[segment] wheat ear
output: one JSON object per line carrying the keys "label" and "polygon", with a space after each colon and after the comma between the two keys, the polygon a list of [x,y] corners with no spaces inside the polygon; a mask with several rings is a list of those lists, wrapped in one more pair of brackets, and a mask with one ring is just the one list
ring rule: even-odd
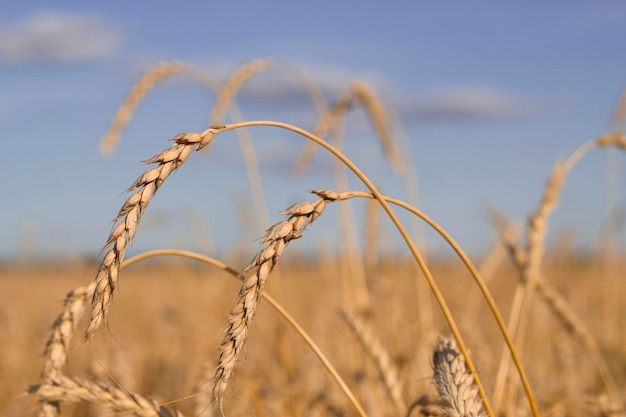
{"label": "wheat ear", "polygon": [[[309,347],[318,358],[324,367],[338,384],[355,408],[358,414],[364,417],[365,413],[355,396],[333,366],[313,340],[304,330],[294,318],[273,298],[266,291],[260,294],[276,312],[290,325]],[[194,252],[174,249],[163,249],[144,252],[129,259],[124,262],[123,267],[127,267],[133,264],[149,258],[168,255],[174,256],[178,256],[196,260],[222,270],[243,281],[245,278],[240,272],[217,260]],[[210,398],[204,395],[205,390],[195,395],[196,401],[195,409],[197,415],[201,415],[206,412],[210,402]],[[339,200],[344,196],[341,193]]]}
{"label": "wheat ear", "polygon": [[83,337],[83,341],[88,341],[106,321],[112,297],[118,282],[118,274],[128,246],[132,243],[140,220],[153,196],[171,173],[178,169],[187,159],[192,151],[202,149],[211,141],[214,132],[211,128],[201,133],[183,133],[173,138],[174,144],[145,162],[149,164],[157,164],[155,168],[150,169],[140,176],[127,191],[135,191],[126,201],[114,219],[115,225],[103,249],[106,251],[95,278],[95,287],[88,324]]}
{"label": "wheat ear", "polygon": [[[364,107],[368,114],[380,139],[384,152],[387,157],[392,168],[396,172],[402,172],[404,169],[404,162],[396,150],[393,137],[390,131],[385,107],[372,89],[365,82],[357,80],[348,85],[344,92],[340,94],[335,105],[320,116],[314,131],[315,136],[325,137],[331,129],[338,124],[342,117],[352,108],[356,105],[360,104]],[[303,172],[308,166],[317,149],[312,143],[308,143],[305,147],[302,153],[294,165],[294,172]]]}
{"label": "wheat ear", "polygon": [[[44,361],[40,375],[40,379],[43,384],[50,384],[57,380],[62,375],[63,369],[67,361],[67,354],[73,334],[79,322],[83,316],[86,302],[93,292],[96,284],[93,283],[86,287],[79,287],[68,293],[65,299],[62,313],[58,316],[53,325],[52,333],[46,344],[44,352]],[[60,405],[58,400],[50,400],[39,397],[39,417],[53,417],[58,414]]]}
{"label": "wheat ear", "polygon": [[116,412],[131,412],[140,417],[183,417],[182,413],[176,410],[172,413],[158,402],[135,393],[129,393],[118,388],[62,375],[60,375],[52,382],[44,383],[30,388],[29,393],[37,395],[40,401],[51,403],[57,403],[61,401],[76,403],[90,403],[110,408]]}
{"label": "wheat ear", "polygon": [[231,105],[236,95],[251,78],[261,73],[272,69],[281,70],[293,76],[303,87],[307,91],[313,102],[318,112],[323,113],[327,106],[320,88],[313,82],[311,78],[294,66],[268,59],[257,59],[244,64],[231,74],[229,78],[222,86],[218,92],[216,97],[215,104],[212,109],[209,118],[210,125],[221,122],[226,111]]}
{"label": "wheat ear", "polygon": [[227,320],[226,334],[219,348],[220,353],[213,381],[213,398],[214,402],[221,404],[230,378],[236,365],[237,359],[246,341],[248,332],[254,318],[258,302],[270,272],[274,269],[286,246],[290,241],[301,237],[305,227],[317,219],[323,212],[327,202],[334,201],[341,199],[341,195],[335,191],[313,190],[320,198],[313,202],[296,203],[282,213],[291,216],[286,220],[282,221],[269,228],[260,241],[265,246],[253,259],[243,272],[253,271],[251,275],[246,278],[235,300],[234,305],[229,314]]}
{"label": "wheat ear", "polygon": [[118,143],[120,136],[122,132],[129,122],[137,106],[150,90],[163,81],[174,76],[185,73],[203,80],[208,84],[217,86],[219,82],[207,73],[195,68],[176,61],[161,63],[147,71],[133,86],[126,96],[122,104],[117,111],[114,116],[107,131],[100,142],[100,150],[101,154],[106,155],[110,154]]}
{"label": "wheat ear", "polygon": [[[527,227],[526,261],[521,272],[521,284],[516,287],[514,299],[519,302],[513,303],[509,317],[509,330],[513,334],[516,346],[522,351],[529,318],[530,307],[537,282],[541,276],[541,265],[545,250],[545,238],[547,234],[547,225],[549,217],[557,207],[561,190],[568,174],[582,157],[591,150],[610,147],[626,150],[626,136],[618,132],[613,132],[605,134],[578,147],[565,162],[558,161],[555,166],[544,190],[543,197],[535,212],[530,216]],[[500,374],[506,375],[509,363],[507,358],[502,357]],[[496,386],[496,406],[500,403],[504,380],[501,384]],[[511,382],[510,388],[515,387],[515,383]]]}
{"label": "wheat ear", "polygon": [[468,370],[463,355],[461,355],[454,339],[448,339],[441,337],[434,352],[433,359],[434,378],[436,387],[440,398],[441,404],[447,417],[485,417],[486,415],[482,408],[482,404],[478,395],[478,389],[474,384],[474,380],[472,375]]}
{"label": "wheat ear", "polygon": [[[331,145],[322,139],[304,130],[289,124],[275,121],[263,120],[257,120],[211,127],[216,132],[223,132],[251,126],[263,126],[281,128],[297,134],[317,143],[330,152],[350,169],[363,183],[371,192],[368,197],[377,199],[392,222],[397,229],[424,275],[449,326],[452,333],[457,341],[460,350],[466,359],[466,363],[469,369],[474,373],[479,392],[483,400],[484,407],[488,414],[493,414],[487,397],[474,366],[470,358],[459,330],[443,296],[439,290],[433,276],[410,236],[389,204],[377,188],[352,161]],[[528,389],[527,394],[534,417],[539,415],[530,388],[527,383],[523,369],[520,363],[520,377],[525,380],[524,387]],[[497,309],[481,280],[477,277],[477,282],[489,303],[490,307],[494,308],[494,315],[498,320],[499,326],[502,321]],[[512,354],[516,353],[513,344],[509,345]],[[466,265],[474,272],[473,267],[467,259]],[[457,245],[455,252],[462,253]],[[503,334],[507,334],[506,329],[502,328]],[[515,364],[519,364],[518,359]],[[507,337],[507,345],[509,340]]]}

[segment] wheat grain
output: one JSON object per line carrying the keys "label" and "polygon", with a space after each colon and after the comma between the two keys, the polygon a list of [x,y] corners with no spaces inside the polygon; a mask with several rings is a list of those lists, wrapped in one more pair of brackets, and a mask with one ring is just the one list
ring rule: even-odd
{"label": "wheat grain", "polygon": [[300,238],[305,227],[317,219],[323,212],[327,202],[341,199],[341,194],[331,191],[313,190],[320,198],[313,202],[306,202],[295,204],[282,213],[289,216],[289,219],[280,222],[269,228],[261,239],[261,243],[266,245],[245,268],[243,272],[254,271],[251,275],[245,280],[235,300],[234,305],[228,316],[226,334],[219,348],[220,353],[214,377],[212,390],[214,402],[221,405],[229,380],[234,370],[237,359],[246,341],[248,332],[254,318],[258,302],[268,277],[281,256],[287,244],[292,240]]}
{"label": "wheat grain", "polygon": [[440,398],[441,404],[447,417],[484,417],[487,415],[483,412],[481,402],[478,395],[478,389],[474,384],[473,376],[469,373],[464,360],[457,347],[456,342],[452,339],[448,339],[441,337],[434,352],[433,359],[434,378],[436,387]]}
{"label": "wheat grain", "polygon": [[[40,380],[45,384],[49,384],[58,379],[62,374],[63,368],[67,361],[67,354],[71,340],[77,325],[84,313],[84,310],[87,299],[92,295],[95,285],[93,283],[86,287],[79,287],[68,293],[64,301],[63,311],[57,318],[53,324],[53,328],[52,333],[46,344],[44,352],[44,361],[40,375]],[[38,398],[39,417],[53,417],[57,415],[61,406],[58,401],[50,401],[43,398]]]}
{"label": "wheat grain", "polygon": [[39,400],[49,403],[57,403],[61,401],[72,403],[79,403],[84,402],[110,408],[116,412],[131,412],[140,417],[184,417],[178,409],[171,412],[154,400],[135,393],[129,393],[121,389],[63,375],[59,375],[54,381],[47,382],[30,388],[29,393],[37,396]]}
{"label": "wheat grain", "polygon": [[193,150],[199,150],[206,146],[212,139],[214,130],[209,129],[201,133],[186,133],[178,135],[173,139],[175,143],[169,148],[163,151],[146,161],[147,164],[157,164],[157,166],[147,171],[138,178],[128,191],[135,191],[126,201],[114,219],[115,225],[103,249],[107,249],[95,278],[96,285],[92,301],[90,316],[83,338],[84,342],[90,340],[100,327],[105,323],[107,318],[112,296],[117,285],[120,266],[123,261],[127,247],[131,245],[141,218],[153,196],[171,173],[178,169],[187,159]]}

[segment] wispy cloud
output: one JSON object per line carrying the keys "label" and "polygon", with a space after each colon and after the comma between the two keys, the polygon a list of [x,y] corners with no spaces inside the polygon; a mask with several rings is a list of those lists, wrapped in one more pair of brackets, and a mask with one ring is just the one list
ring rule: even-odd
{"label": "wispy cloud", "polygon": [[112,57],[118,52],[122,39],[121,33],[103,18],[97,15],[85,14],[74,14],[54,12],[40,12],[20,21],[2,25],[0,29],[0,56],[5,60],[11,62],[41,62],[86,61],[103,59]]}
{"label": "wispy cloud", "polygon": [[[407,122],[474,120],[497,119],[526,116],[533,113],[534,104],[523,96],[488,85],[454,85],[431,90],[423,93],[417,91],[410,94],[401,89],[382,73],[375,71],[361,71],[357,77],[363,80],[380,96],[384,103],[392,108]],[[310,97],[300,81],[292,76],[275,71],[269,71],[254,78],[242,89],[241,98],[259,104],[296,108],[310,103]],[[317,64],[315,65],[299,65],[303,72],[307,74],[313,82],[330,102],[334,102],[340,93],[356,78],[353,70],[331,65]],[[224,72],[224,64],[220,69]]]}
{"label": "wispy cloud", "polygon": [[515,94],[487,86],[452,86],[433,91],[417,97],[408,99],[398,99],[399,103],[397,108],[403,119],[408,122],[475,120],[498,119],[525,116],[531,114],[533,105],[527,100]]}

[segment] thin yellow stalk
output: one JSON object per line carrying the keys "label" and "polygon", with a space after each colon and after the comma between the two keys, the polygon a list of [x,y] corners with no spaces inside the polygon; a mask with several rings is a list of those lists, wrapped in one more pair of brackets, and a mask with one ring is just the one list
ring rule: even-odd
{"label": "thin yellow stalk", "polygon": [[[336,382],[355,408],[360,416],[366,417],[367,415],[353,393],[328,359],[314,341],[291,315],[272,297],[266,291],[260,294],[288,323],[304,341]],[[181,250],[169,249],[162,249],[145,252],[127,260],[122,265],[122,267],[127,267],[133,264],[152,257],[168,255],[171,256],[179,256],[199,261],[225,271],[241,280],[245,279],[240,272],[229,266],[215,259],[193,252]],[[202,411],[205,407],[201,407],[198,411]]]}
{"label": "thin yellow stalk", "polygon": [[[531,409],[536,409],[536,402],[522,363],[503,318],[491,294],[476,268],[461,248],[451,236],[433,220],[421,211],[400,200],[385,196],[382,197],[385,201],[403,208],[420,218],[440,234],[457,254],[464,264],[467,267],[484,297],[495,319],[516,366],[526,394],[531,405]],[[357,191],[342,193],[342,195],[350,195],[354,197],[375,198],[373,194]]]}
{"label": "thin yellow stalk", "polygon": [[[523,350],[531,304],[536,284],[541,274],[541,265],[545,250],[545,238],[547,234],[547,224],[549,217],[558,205],[560,192],[564,184],[567,175],[584,155],[593,149],[611,147],[626,149],[626,136],[619,133],[608,133],[594,140],[585,143],[575,150],[565,162],[557,162],[545,188],[543,197],[537,209],[530,217],[527,228],[527,260],[521,273],[521,278],[524,288],[515,291],[520,293],[521,302],[511,310],[509,317],[511,326],[509,330],[514,336],[515,344],[522,353]],[[511,382],[511,392],[515,392],[515,383]],[[504,367],[509,367],[506,361]]]}
{"label": "thin yellow stalk", "polygon": [[[320,137],[325,137],[330,130],[340,122],[348,111],[356,105],[363,106],[374,126],[391,167],[397,173],[404,171],[404,161],[398,154],[390,131],[385,108],[372,89],[363,81],[356,80],[350,83],[339,96],[335,105],[321,114],[313,134]],[[294,165],[294,171],[299,174],[307,168],[317,149],[315,145],[309,142],[305,146],[304,150]]]}
{"label": "thin yellow stalk", "polygon": [[[246,122],[213,126],[202,134],[208,134],[208,132],[219,133],[244,127],[260,126],[275,127],[289,130],[317,143],[326,149],[345,164],[366,186],[381,205],[402,236],[410,251],[423,272],[448,324],[453,335],[466,361],[469,371],[473,374],[486,410],[490,417],[494,415],[475,367],[453,317],[429,269],[423,260],[415,245],[395,213],[391,208],[380,192],[368,178],[345,156],[335,148],[322,139],[304,130],[292,125],[274,121],[248,121]],[[539,416],[535,404],[530,404],[534,415]]]}
{"label": "thin yellow stalk", "polygon": [[[343,308],[349,310],[355,310],[359,313],[369,317],[371,307],[365,274],[365,267],[359,241],[355,219],[350,202],[338,206],[338,225],[345,240],[345,245],[340,245],[340,256],[344,257],[344,261],[340,263],[340,279],[345,288],[342,293],[343,303]],[[348,189],[348,180],[344,165],[340,161],[333,159],[332,163],[336,189],[343,190]],[[342,136],[339,124],[335,124],[333,145],[340,150],[342,146]]]}

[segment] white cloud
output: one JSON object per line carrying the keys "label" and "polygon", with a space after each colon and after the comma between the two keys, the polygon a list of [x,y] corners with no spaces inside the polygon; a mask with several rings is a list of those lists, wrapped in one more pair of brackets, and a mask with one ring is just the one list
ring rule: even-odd
{"label": "white cloud", "polygon": [[464,120],[504,118],[523,116],[530,114],[532,107],[529,101],[517,95],[487,86],[457,86],[439,89],[410,100],[403,100],[398,109],[402,117],[407,121],[452,120]]}
{"label": "white cloud", "polygon": [[[353,81],[357,79],[364,80],[383,101],[389,107],[399,114],[406,122],[435,120],[439,121],[497,119],[524,116],[531,114],[534,106],[529,100],[519,95],[490,86],[447,86],[421,94],[417,92],[409,95],[382,74],[375,71],[357,72],[347,68],[321,64],[297,65],[297,67],[309,77],[331,103],[335,101],[340,93]],[[241,98],[256,103],[294,108],[310,103],[310,97],[300,81],[294,77],[279,71],[268,71],[253,78],[241,90]],[[230,75],[236,66],[231,65],[228,71],[225,63],[221,61],[221,65],[206,65],[211,70],[219,68],[221,73]]]}
{"label": "white cloud", "polygon": [[9,24],[4,24],[0,29],[0,55],[4,60],[13,62],[54,61],[87,61],[108,58],[114,56],[119,49],[122,39],[121,33],[99,16],[87,14],[75,14],[51,12],[40,12],[21,21]]}

